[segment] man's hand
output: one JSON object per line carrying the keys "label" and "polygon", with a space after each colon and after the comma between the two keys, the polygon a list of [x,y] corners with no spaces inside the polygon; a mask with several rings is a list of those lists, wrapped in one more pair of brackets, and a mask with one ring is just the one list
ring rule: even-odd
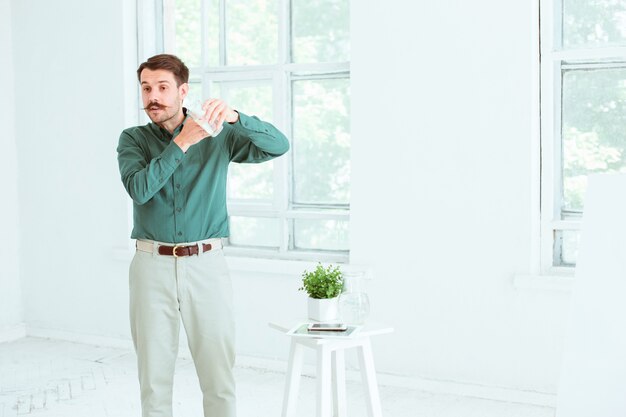
{"label": "man's hand", "polygon": [[203,103],[202,108],[205,112],[204,117],[211,124],[215,124],[215,126],[221,126],[225,121],[232,124],[237,122],[240,115],[221,99],[209,99]]}
{"label": "man's hand", "polygon": [[208,136],[207,132],[198,124],[191,118],[188,118],[182,128],[180,132],[174,140],[175,143],[186,153],[189,147],[199,142]]}

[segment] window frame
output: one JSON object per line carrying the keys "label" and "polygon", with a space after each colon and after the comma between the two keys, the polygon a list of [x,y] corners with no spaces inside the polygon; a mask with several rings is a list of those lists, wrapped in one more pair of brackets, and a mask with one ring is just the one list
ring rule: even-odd
{"label": "window frame", "polygon": [[556,236],[561,231],[581,231],[582,213],[572,213],[565,219],[561,212],[563,189],[562,90],[563,74],[565,70],[609,69],[617,67],[626,68],[626,46],[606,46],[566,49],[563,45],[562,33],[563,7],[563,0],[539,0],[540,86],[539,112],[540,117],[540,269],[542,274],[573,274],[575,264],[557,264],[556,259],[560,257],[562,247]]}
{"label": "window frame", "polygon": [[[291,0],[278,0],[278,56],[276,64],[248,66],[225,66],[226,56],[226,0],[217,0],[219,5],[219,67],[210,67],[207,51],[208,47],[206,25],[202,25],[201,58],[201,66],[190,66],[190,82],[201,82],[203,95],[207,97],[211,97],[210,84],[223,82],[232,83],[259,80],[271,80],[273,99],[273,124],[292,141],[293,135],[292,113],[293,109],[292,83],[296,80],[315,80],[325,78],[350,78],[350,62],[307,63],[292,63]],[[293,189],[293,151],[287,155],[273,160],[273,199],[269,202],[228,199],[228,216],[262,217],[279,219],[280,248],[262,248],[258,247],[226,245],[224,250],[227,255],[308,261],[349,262],[349,250],[300,250],[294,248],[294,239],[293,221],[297,219],[318,219],[350,221],[350,205],[309,205],[305,207],[292,203]],[[175,0],[138,0],[154,4],[154,17],[162,30],[155,30],[155,37],[161,36],[162,42],[155,42],[156,49],[165,52],[173,51],[175,42],[174,21],[171,17],[174,11]],[[209,0],[201,0],[202,10],[202,21],[207,21],[209,10]],[[171,22],[168,27],[168,16]]]}

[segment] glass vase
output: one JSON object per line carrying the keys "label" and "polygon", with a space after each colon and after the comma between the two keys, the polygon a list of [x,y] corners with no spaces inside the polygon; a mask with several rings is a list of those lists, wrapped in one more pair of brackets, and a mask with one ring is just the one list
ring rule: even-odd
{"label": "glass vase", "polygon": [[341,320],[346,324],[359,325],[363,325],[368,317],[370,312],[370,305],[369,298],[364,289],[364,272],[344,272],[343,277],[344,282],[342,292],[339,298],[339,312]]}

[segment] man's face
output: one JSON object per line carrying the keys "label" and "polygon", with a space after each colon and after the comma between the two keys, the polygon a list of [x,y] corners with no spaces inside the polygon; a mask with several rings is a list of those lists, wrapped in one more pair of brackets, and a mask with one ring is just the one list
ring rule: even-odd
{"label": "man's face", "polygon": [[187,83],[177,87],[176,81],[172,72],[165,70],[156,70],[144,69],[141,73],[141,82],[142,98],[144,109],[149,117],[154,123],[161,124],[177,117],[182,111],[182,103],[187,93],[188,89]]}

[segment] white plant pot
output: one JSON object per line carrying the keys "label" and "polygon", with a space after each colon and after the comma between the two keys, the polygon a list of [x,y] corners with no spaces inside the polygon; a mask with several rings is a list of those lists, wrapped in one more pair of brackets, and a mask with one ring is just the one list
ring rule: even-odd
{"label": "white plant pot", "polygon": [[330,299],[316,299],[309,297],[308,300],[308,315],[310,319],[322,322],[327,322],[337,320],[339,315],[338,301],[339,297],[337,297]]}

